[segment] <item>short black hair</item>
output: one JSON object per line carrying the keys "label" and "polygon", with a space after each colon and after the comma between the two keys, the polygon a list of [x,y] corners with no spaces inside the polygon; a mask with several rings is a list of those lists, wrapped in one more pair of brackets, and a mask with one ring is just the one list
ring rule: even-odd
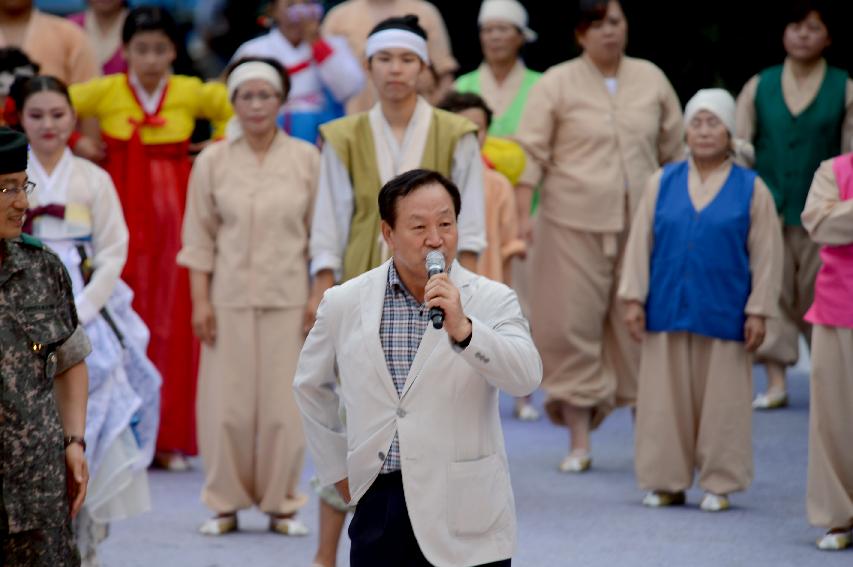
{"label": "short black hair", "polygon": [[575,29],[576,34],[583,34],[595,23],[605,19],[610,2],[615,1],[625,10],[621,0],[580,0],[579,5],[579,14]]}
{"label": "short black hair", "polygon": [[178,27],[174,19],[166,9],[158,6],[140,6],[130,10],[125,20],[122,30],[122,41],[126,46],[137,33],[162,31],[177,48],[181,42]]}
{"label": "short black hair", "polygon": [[259,62],[267,64],[274,68],[279,76],[283,87],[283,99],[287,99],[291,86],[289,76],[286,70],[277,59],[268,57],[252,56],[245,56],[235,61],[228,66],[226,70],[226,80],[236,68],[245,63],[250,62]]}
{"label": "short black hair", "polygon": [[420,25],[418,16],[411,14],[399,17],[391,17],[382,21],[373,28],[368,35],[372,35],[381,31],[389,29],[398,29],[411,32],[426,40],[428,39],[428,35],[424,28]]}
{"label": "short black hair", "polygon": [[457,113],[472,109],[479,109],[485,112],[487,127],[491,125],[493,117],[493,113],[491,109],[480,95],[473,93],[463,93],[456,91],[451,91],[446,94],[436,107],[453,113]]}
{"label": "short black hair", "polygon": [[453,202],[455,215],[458,219],[461,208],[461,196],[458,187],[449,179],[437,171],[422,169],[414,169],[395,177],[386,183],[381,189],[378,196],[378,202],[381,220],[386,221],[393,229],[396,221],[396,205],[398,200],[425,186],[436,184],[443,186],[449,194]]}
{"label": "short black hair", "polygon": [[791,24],[799,23],[805,20],[811,12],[816,12],[828,31],[829,36],[832,37],[832,26],[833,16],[829,2],[825,0],[790,0],[785,16],[784,24],[786,27]]}

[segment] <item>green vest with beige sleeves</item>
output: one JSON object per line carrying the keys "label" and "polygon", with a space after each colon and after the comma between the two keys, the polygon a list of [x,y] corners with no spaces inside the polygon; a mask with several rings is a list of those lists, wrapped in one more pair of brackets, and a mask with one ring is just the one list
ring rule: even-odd
{"label": "green vest with beige sleeves", "polygon": [[785,102],[782,87],[782,65],[761,71],[755,97],[756,125],[754,140],[756,155],[755,168],[772,193],[784,224],[798,226],[802,224],[800,219],[814,174],[821,162],[841,153],[841,133],[846,111],[847,73],[839,69],[827,66],[826,73],[815,100],[799,115],[793,116]]}
{"label": "green vest with beige sleeves", "polygon": [[[509,137],[515,134],[518,128],[529,93],[534,84],[541,78],[542,74],[525,68],[521,86],[509,107],[502,115],[493,117],[489,131],[489,135],[500,137]],[[455,89],[460,92],[467,92],[482,95],[481,78],[481,70],[477,69],[458,78],[455,83]]]}
{"label": "green vest with beige sleeves", "polygon": [[[364,112],[322,125],[320,129],[324,141],[330,145],[348,172],[353,190],[353,213],[343,263],[342,281],[346,281],[380,265],[384,260],[380,244],[380,216],[377,198],[382,185],[378,168],[373,134],[368,113]],[[451,175],[454,153],[458,140],[464,135],[476,132],[476,126],[466,118],[434,108],[421,163],[422,168],[438,171],[447,177]]]}

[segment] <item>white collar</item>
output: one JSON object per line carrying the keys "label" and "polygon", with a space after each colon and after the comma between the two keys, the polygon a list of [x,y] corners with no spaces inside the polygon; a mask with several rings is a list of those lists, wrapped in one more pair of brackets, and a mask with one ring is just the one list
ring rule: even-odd
{"label": "white collar", "polygon": [[135,93],[137,98],[146,114],[153,115],[157,113],[165,89],[168,82],[168,77],[163,77],[154,92],[150,94],[145,90],[137,76],[132,72],[128,72],[129,82]]}

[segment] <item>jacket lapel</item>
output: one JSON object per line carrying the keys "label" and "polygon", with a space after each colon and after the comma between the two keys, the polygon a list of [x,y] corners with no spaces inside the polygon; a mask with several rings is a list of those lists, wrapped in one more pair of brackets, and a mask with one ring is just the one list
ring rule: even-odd
{"label": "jacket lapel", "polygon": [[398,395],[391,376],[387,366],[380,338],[379,330],[382,316],[385,291],[387,284],[389,260],[381,269],[374,270],[369,277],[364,279],[361,284],[360,295],[362,327],[364,334],[364,342],[366,349],[366,355],[374,364],[378,378],[387,392],[396,402]]}
{"label": "jacket lapel", "polygon": [[[435,329],[430,321],[423,336],[400,397],[404,397],[410,389],[417,378],[421,373],[429,360],[436,350],[440,352],[445,349],[438,349],[439,345],[443,343],[446,347],[450,347],[450,339],[444,329]],[[470,284],[477,276],[466,270],[454,260],[450,274],[450,278],[460,291],[461,302],[464,310],[472,295]]]}

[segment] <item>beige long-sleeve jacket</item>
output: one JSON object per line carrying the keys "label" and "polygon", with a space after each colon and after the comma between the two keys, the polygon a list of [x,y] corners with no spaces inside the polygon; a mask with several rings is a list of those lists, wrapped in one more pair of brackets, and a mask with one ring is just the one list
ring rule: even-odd
{"label": "beige long-sleeve jacket", "polygon": [[195,161],[189,184],[183,231],[183,247],[178,256],[178,263],[192,269],[212,274],[211,302],[217,307],[299,307],[305,305],[308,294],[307,245],[319,167],[319,153],[315,146],[279,132],[261,163],[244,138],[217,142],[205,149]]}
{"label": "beige long-sleeve jacket", "polygon": [[801,216],[804,227],[815,242],[825,245],[843,245],[853,243],[853,199],[844,201],[840,199],[839,188],[833,169],[833,159],[822,162],[814,177],[804,210]]}
{"label": "beige long-sleeve jacket", "polygon": [[610,94],[604,77],[585,55],[551,68],[531,90],[516,138],[526,151],[529,160],[520,183],[534,186],[542,182],[541,215],[549,221],[575,229],[597,232],[619,232],[630,223],[625,217],[627,195],[629,212],[634,210],[647,179],[660,165],[683,157],[683,116],[677,95],[662,71],[650,62],[625,56],[618,70],[615,94]]}
{"label": "beige long-sleeve jacket", "polygon": [[[767,187],[760,177],[756,177],[750,211],[750,227],[747,241],[750,269],[752,276],[752,290],[745,309],[746,314],[769,317],[777,314],[783,267],[783,246],[781,232],[773,198]],[[658,170],[649,180],[633,221],[625,252],[622,275],[618,292],[620,298],[624,300],[635,300],[645,304],[649,289],[650,262],[654,241],[653,236],[655,213],[663,170]],[[727,160],[703,181],[691,159],[688,172],[688,193],[695,208],[700,211],[713,201],[724,185],[731,170],[732,162]]]}

